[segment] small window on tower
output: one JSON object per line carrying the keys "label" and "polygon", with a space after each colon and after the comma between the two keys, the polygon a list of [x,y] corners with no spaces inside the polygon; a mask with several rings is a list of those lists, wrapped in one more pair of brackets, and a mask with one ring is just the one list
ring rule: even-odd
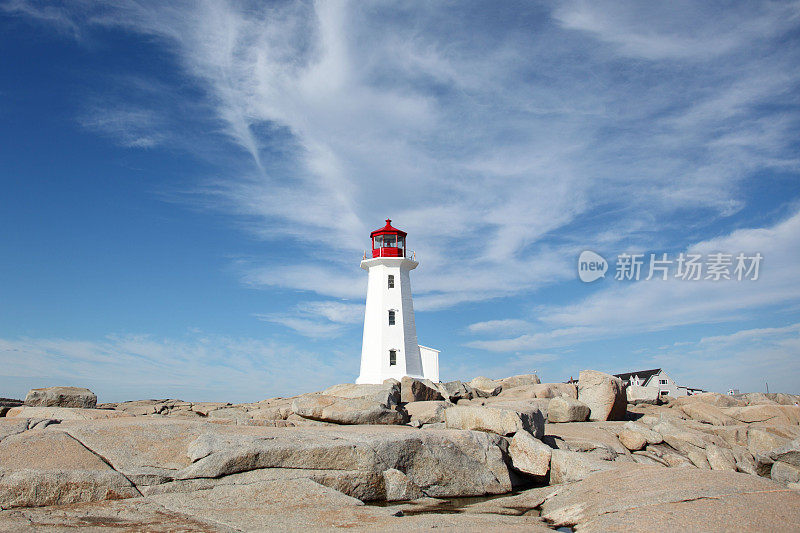
{"label": "small window on tower", "polygon": [[390,289],[394,288],[394,275],[389,275],[388,278],[388,288]]}
{"label": "small window on tower", "polygon": [[394,310],[390,310],[389,309],[388,314],[389,325],[395,325],[396,323],[396,317],[395,312]]}
{"label": "small window on tower", "polygon": [[395,350],[389,350],[389,362],[390,366],[395,366],[397,362],[397,351]]}

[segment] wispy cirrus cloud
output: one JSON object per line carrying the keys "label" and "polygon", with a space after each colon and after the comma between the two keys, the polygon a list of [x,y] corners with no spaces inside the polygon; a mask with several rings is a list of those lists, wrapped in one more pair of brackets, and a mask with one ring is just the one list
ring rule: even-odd
{"label": "wispy cirrus cloud", "polygon": [[[773,3],[760,8],[687,4],[678,9],[648,4],[567,3],[524,10],[500,8],[488,22],[477,5],[455,11],[446,5],[411,6],[392,2],[371,8],[355,2],[283,3],[247,7],[235,2],[148,4],[82,2],[62,12],[78,28],[117,27],[156,38],[175,58],[185,75],[204,89],[209,108],[232,143],[251,156],[252,169],[212,180],[203,191],[216,206],[243,218],[246,229],[266,239],[284,239],[325,251],[327,260],[312,277],[291,274],[308,266],[303,251],[295,264],[267,277],[259,266],[245,276],[247,283],[301,289],[338,297],[354,297],[359,285],[351,265],[364,246],[366,233],[389,213],[411,236],[410,242],[424,261],[426,281],[415,284],[421,309],[438,309],[531,291],[562,278],[562,261],[548,259],[534,276],[523,276],[533,260],[548,255],[572,257],[571,240],[601,238],[649,243],[656,237],[686,244],[687,228],[670,220],[692,208],[694,221],[706,228],[743,208],[748,199],[739,186],[764,169],[797,170],[798,162],[792,144],[799,122],[785,112],[799,81],[797,49],[783,44],[788,31],[798,25],[794,3]],[[472,259],[469,291],[450,281],[464,255]],[[610,212],[614,218],[590,228],[582,222]],[[127,130],[120,128],[121,143],[149,143],[147,135],[126,140]],[[111,131],[118,122],[97,123]],[[610,222],[622,231],[608,232]]]}
{"label": "wispy cirrus cloud", "polygon": [[151,148],[166,141],[164,122],[155,110],[124,106],[114,108],[107,107],[97,107],[87,111],[80,117],[79,122],[85,128],[107,135],[122,146],[134,148]]}
{"label": "wispy cirrus cloud", "polygon": [[279,313],[256,314],[256,317],[264,321],[279,324],[289,328],[301,335],[316,339],[338,337],[349,327],[355,324],[363,323],[365,308],[363,303],[350,303],[335,301],[309,301],[298,304],[292,311]]}
{"label": "wispy cirrus cloud", "polygon": [[592,2],[578,0],[560,3],[554,11],[554,17],[565,28],[586,32],[613,46],[624,55],[651,60],[679,60],[704,61],[727,54],[747,46],[758,45],[762,40],[790,30],[798,21],[798,8],[795,2],[764,3],[759,6],[741,4],[737,6],[708,2],[701,5],[686,1],[672,2],[668,4],[644,4],[632,1],[616,2]]}

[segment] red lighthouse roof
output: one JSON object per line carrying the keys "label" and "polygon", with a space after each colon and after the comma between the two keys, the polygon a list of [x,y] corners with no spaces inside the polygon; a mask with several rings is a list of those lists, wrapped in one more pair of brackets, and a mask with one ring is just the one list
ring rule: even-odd
{"label": "red lighthouse roof", "polygon": [[372,257],[405,257],[405,241],[407,233],[391,226],[391,219],[386,219],[386,224],[383,228],[373,231],[370,235],[372,242]]}
{"label": "red lighthouse roof", "polygon": [[407,236],[407,233],[401,230],[394,228],[391,224],[391,219],[386,218],[386,224],[384,227],[371,232],[370,236],[373,237],[377,235],[381,235],[390,234],[399,235],[404,237]]}

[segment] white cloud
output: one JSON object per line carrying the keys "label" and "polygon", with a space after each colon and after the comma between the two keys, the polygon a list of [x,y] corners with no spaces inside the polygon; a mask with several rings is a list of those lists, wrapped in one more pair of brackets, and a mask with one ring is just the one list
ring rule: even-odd
{"label": "white cloud", "polygon": [[342,298],[354,298],[363,297],[366,292],[366,276],[359,276],[360,271],[351,273],[334,271],[330,268],[305,264],[301,265],[249,268],[245,267],[242,276],[243,282],[254,287],[282,287],[305,291],[312,291],[318,294]]}
{"label": "white cloud", "polygon": [[474,334],[491,334],[496,333],[507,334],[530,329],[531,323],[527,321],[519,319],[502,319],[500,320],[493,320],[475,323],[468,326],[468,330]]}
{"label": "white cloud", "polygon": [[341,324],[338,324],[311,319],[294,316],[287,316],[280,314],[256,314],[255,316],[261,320],[282,325],[291,329],[303,336],[315,339],[333,338],[341,335],[344,329]]}
{"label": "white cloud", "polygon": [[800,286],[797,282],[797,266],[800,262],[800,210],[786,219],[768,228],[740,229],[726,236],[698,243],[688,248],[688,252],[706,255],[718,252],[737,254],[741,252],[748,254],[761,253],[763,257],[758,280],[688,281],[674,279],[616,283],[607,280],[611,285],[574,304],[559,306],[547,306],[537,309],[539,325],[531,327],[533,331],[513,338],[472,341],[467,346],[494,351],[508,351],[562,346],[600,338],[616,337],[633,333],[662,330],[689,324],[710,324],[747,318],[760,309],[793,303],[800,299]]}
{"label": "white cloud", "polygon": [[738,388],[743,392],[758,391],[765,392],[768,386],[770,392],[800,393],[797,377],[800,372],[800,323],[796,323],[784,327],[747,329],[730,334],[703,338],[696,342],[667,347],[650,353],[642,364],[667,368],[681,384],[701,387],[724,393],[729,388]]}
{"label": "white cloud", "polygon": [[359,324],[363,322],[365,309],[364,303],[348,303],[332,301],[313,301],[299,304],[299,309],[307,313],[320,315],[332,322],[346,324]]}
{"label": "white cloud", "polygon": [[82,126],[107,135],[123,146],[135,148],[150,148],[164,142],[166,137],[162,132],[164,126],[162,121],[155,111],[127,106],[118,107],[97,107],[86,112],[79,120]]}
{"label": "white cloud", "polygon": [[60,31],[71,35],[76,38],[81,38],[81,33],[80,29],[67,9],[61,6],[44,4],[22,0],[6,0],[0,7],[0,9],[11,14],[22,15],[54,27]]}
{"label": "white cloud", "polygon": [[363,303],[349,303],[334,301],[309,301],[300,303],[289,313],[280,313],[260,314],[254,315],[261,320],[279,324],[292,329],[303,336],[316,339],[331,338],[339,336],[347,330],[349,326],[363,323],[365,307]]}
{"label": "white cloud", "polygon": [[764,38],[789,29],[800,13],[796,2],[782,2],[762,3],[757,10],[753,5],[720,5],[714,2],[697,3],[686,1],[676,1],[668,3],[645,3],[633,1],[604,2],[579,0],[559,4],[553,15],[566,28],[588,32],[601,40],[617,46],[622,54],[654,60],[663,59],[682,59],[707,60],[736,50]]}
{"label": "white cloud", "polygon": [[346,372],[346,368],[357,368],[357,358],[340,355],[332,360],[327,353],[324,357],[290,346],[248,338],[234,338],[194,334],[182,339],[157,339],[147,336],[110,336],[100,341],[84,341],[57,338],[51,339],[21,338],[0,340],[0,360],[5,361],[0,370],[0,387],[7,396],[23,397],[29,388],[59,385],[85,386],[96,392],[101,402],[137,399],[175,397],[191,401],[226,401],[237,402],[254,401],[282,395],[287,396],[322,389],[335,383],[351,381],[354,376]]}

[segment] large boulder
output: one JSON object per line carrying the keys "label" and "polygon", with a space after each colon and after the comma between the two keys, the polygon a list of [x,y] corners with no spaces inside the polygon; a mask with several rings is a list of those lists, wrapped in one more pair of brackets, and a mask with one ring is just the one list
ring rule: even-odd
{"label": "large boulder", "polygon": [[744,400],[745,404],[749,406],[754,405],[776,405],[777,403],[775,400],[764,393],[754,392],[756,393],[747,393],[742,395],[742,399]]}
{"label": "large boulder", "polygon": [[659,531],[784,531],[800,529],[800,494],[768,480],[744,474],[725,471],[702,471],[691,468],[663,468],[648,466],[635,466],[611,472],[598,472],[590,475],[581,482],[565,486],[549,495],[541,506],[541,516],[555,528],[571,528],[584,532],[623,531],[636,532]]}
{"label": "large boulder", "polygon": [[127,478],[111,467],[107,462],[70,436],[60,431],[48,431],[28,431],[12,435],[0,441],[0,508],[62,505],[83,502],[134,497],[141,495]]}
{"label": "large boulder", "polygon": [[730,449],[712,444],[708,444],[705,449],[706,454],[706,458],[712,470],[722,470],[737,471],[737,463],[735,455]]}
{"label": "large boulder", "polygon": [[660,401],[659,389],[655,387],[645,387],[637,385],[629,385],[626,390],[626,396],[628,403],[637,404],[647,404],[658,405]]}
{"label": "large boulder", "polygon": [[516,409],[496,407],[468,406],[458,405],[445,410],[445,422],[447,428],[474,430],[494,433],[498,435],[512,436],[519,431],[526,431],[538,438],[542,437],[544,430],[544,418],[540,410],[534,406],[524,409]]}
{"label": "large boulder", "polygon": [[779,433],[772,428],[750,427],[747,431],[747,448],[752,454],[764,453],[780,447],[790,442],[789,436]]}
{"label": "large boulder", "polygon": [[619,433],[618,437],[621,443],[630,451],[637,451],[643,449],[647,444],[647,438],[640,432],[625,428]]}
{"label": "large boulder", "polygon": [[97,404],[97,396],[90,389],[76,387],[64,386],[56,386],[44,388],[32,389],[28,392],[25,401],[25,405],[33,407],[37,406],[54,407],[85,408],[95,408]]}
{"label": "large boulder", "polygon": [[321,394],[323,395],[354,399],[357,398],[366,398],[374,401],[389,408],[399,405],[401,401],[401,385],[399,381],[392,379],[388,379],[380,384],[343,384],[335,385],[324,390]]}
{"label": "large boulder", "polygon": [[552,449],[540,440],[534,437],[527,432],[522,431],[516,433],[511,440],[508,452],[513,467],[517,470],[526,474],[537,476],[544,476],[549,472]]}
{"label": "large boulder", "polygon": [[440,390],[433,382],[427,379],[419,379],[406,376],[401,379],[401,402],[405,403],[409,402],[426,401],[436,401],[445,399]]}
{"label": "large boulder", "polygon": [[547,418],[548,422],[562,423],[569,422],[584,422],[589,418],[590,412],[590,408],[582,402],[573,398],[560,396],[551,399],[548,405],[548,411]]}
{"label": "large boulder", "polygon": [[394,408],[390,408],[386,405],[368,397],[349,398],[322,394],[302,396],[295,399],[292,404],[293,413],[308,419],[339,424],[404,424],[407,420],[406,412]]}
{"label": "large boulder", "polygon": [[503,387],[501,391],[497,394],[496,398],[504,400],[527,400],[536,398],[536,393],[535,389],[541,385],[525,385],[511,388]]}
{"label": "large boulder", "polygon": [[598,371],[590,370],[584,370],[580,372],[578,386],[578,399],[589,407],[591,411],[589,419],[593,421],[616,420],[624,420],[626,414],[627,402],[625,388],[621,379]]}
{"label": "large boulder", "polygon": [[639,433],[645,440],[647,444],[655,445],[663,442],[663,438],[661,434],[637,422],[629,421],[622,427],[625,429],[632,432]]}
{"label": "large boulder", "polygon": [[769,454],[772,459],[776,461],[780,461],[800,467],[800,439],[796,439],[776,449],[771,450]]}
{"label": "large boulder", "polygon": [[796,406],[800,405],[800,396],[796,395],[781,393],[776,393],[773,397],[771,394],[771,398],[777,403],[783,405],[792,405]]}
{"label": "large boulder", "polygon": [[785,485],[791,483],[796,483],[800,482],[800,467],[780,461],[773,462],[770,472],[770,478],[774,481]]}
{"label": "large boulder", "polygon": [[479,376],[472,379],[469,384],[471,388],[475,391],[476,395],[484,397],[495,396],[501,392],[503,388],[499,380],[494,380],[483,376]]}
{"label": "large boulder", "polygon": [[577,400],[577,389],[574,384],[562,383],[541,383],[532,385],[522,385],[514,387],[508,387],[503,385],[502,391],[498,394],[498,398],[512,399],[516,400],[529,399],[549,399],[557,397],[570,397]]}
{"label": "large boulder", "polygon": [[630,455],[629,451],[620,443],[617,435],[618,429],[623,425],[618,422],[603,423],[593,422],[586,423],[566,424],[561,423],[547,424],[545,432],[546,436],[543,440],[552,446],[571,451],[586,452],[594,452],[610,458],[620,455]]}
{"label": "large boulder", "polygon": [[726,414],[719,408],[712,404],[699,401],[687,403],[680,406],[680,409],[691,419],[704,423],[714,425],[736,425],[740,423],[737,420]]}
{"label": "large boulder", "polygon": [[800,407],[780,405],[773,402],[773,404],[762,404],[750,405],[743,407],[733,407],[726,409],[725,413],[742,423],[753,424],[761,426],[797,426],[800,422]]}
{"label": "large boulder", "polygon": [[474,398],[475,394],[473,389],[471,386],[460,381],[449,381],[451,382],[439,383],[438,388],[440,391],[450,402],[455,403],[462,399],[466,399],[468,400]]}
{"label": "large boulder", "polygon": [[568,483],[582,480],[592,473],[605,470],[615,470],[631,463],[624,463],[601,459],[595,454],[557,449],[551,451],[550,474],[550,483],[555,484]]}
{"label": "large boulder", "polygon": [[[407,478],[406,489],[411,492],[418,490],[428,496],[445,497],[504,493],[511,490],[511,483],[503,452],[506,445],[504,439],[491,433],[444,430],[417,431],[406,427],[351,426],[339,428],[320,428],[315,430],[296,428],[290,430],[267,428],[256,434],[214,432],[200,435],[189,447],[188,456],[193,463],[174,474],[178,480],[198,480],[215,479],[242,472],[276,469],[295,472],[363,500],[386,499],[384,472],[390,469],[400,470]],[[395,472],[387,474],[392,483],[401,482]]]}
{"label": "large boulder", "polygon": [[445,401],[418,401],[409,403],[405,406],[410,418],[412,425],[416,422],[420,425],[445,422],[444,414],[446,409],[453,407],[452,403]]}
{"label": "large boulder", "polygon": [[545,422],[547,418],[548,407],[550,399],[510,399],[500,396],[490,398],[473,400],[470,404],[460,403],[460,405],[477,405],[525,412],[533,410],[538,410]]}
{"label": "large boulder", "polygon": [[705,457],[705,448],[710,444],[715,444],[721,446],[726,446],[725,441],[716,435],[701,432],[677,421],[662,420],[652,428],[663,437],[664,442],[690,459],[696,466],[701,467],[710,468]]}
{"label": "large boulder", "polygon": [[[438,497],[472,496],[504,493],[511,490],[511,480],[506,460],[507,442],[501,437],[490,433],[436,429],[421,431],[406,426],[368,425],[322,425],[290,428],[242,426],[158,417],[129,417],[115,419],[86,421],[68,421],[56,426],[75,446],[133,482],[144,495],[202,490],[225,484],[247,484],[271,480],[306,478],[364,500],[379,500],[402,492],[403,479],[394,472],[384,473],[392,468],[408,477],[407,494],[414,494],[417,488],[426,495]],[[21,456],[13,463],[0,452],[0,470],[8,463],[15,469],[35,467],[30,457],[20,453],[19,442],[6,449]],[[43,431],[29,431],[0,440],[0,448],[9,440],[29,434],[49,434],[54,431],[49,428]],[[61,460],[57,454],[50,459],[57,462]],[[60,469],[69,470],[69,463]]]}
{"label": "large boulder", "polygon": [[503,389],[540,384],[541,382],[537,374],[523,374],[521,375],[517,375],[506,378],[500,379],[499,382]]}
{"label": "large boulder", "polygon": [[536,398],[544,398],[567,397],[577,399],[577,387],[572,383],[540,383],[532,387]]}
{"label": "large boulder", "polygon": [[401,385],[399,381],[390,379],[380,384],[341,384],[333,386],[318,394],[317,393],[298,396],[291,402],[291,409],[294,414],[306,419],[339,424],[403,424],[408,420],[406,411],[400,407],[401,399]]}
{"label": "large boulder", "polygon": [[707,392],[705,393],[700,393],[678,399],[678,403],[695,402],[701,402],[724,408],[725,407],[734,407],[743,405],[743,402],[732,396],[711,392]]}
{"label": "large boulder", "polygon": [[778,461],[794,467],[800,468],[800,439],[793,440],[771,450],[755,454],[756,470],[759,475],[767,477],[771,475],[771,470]]}

